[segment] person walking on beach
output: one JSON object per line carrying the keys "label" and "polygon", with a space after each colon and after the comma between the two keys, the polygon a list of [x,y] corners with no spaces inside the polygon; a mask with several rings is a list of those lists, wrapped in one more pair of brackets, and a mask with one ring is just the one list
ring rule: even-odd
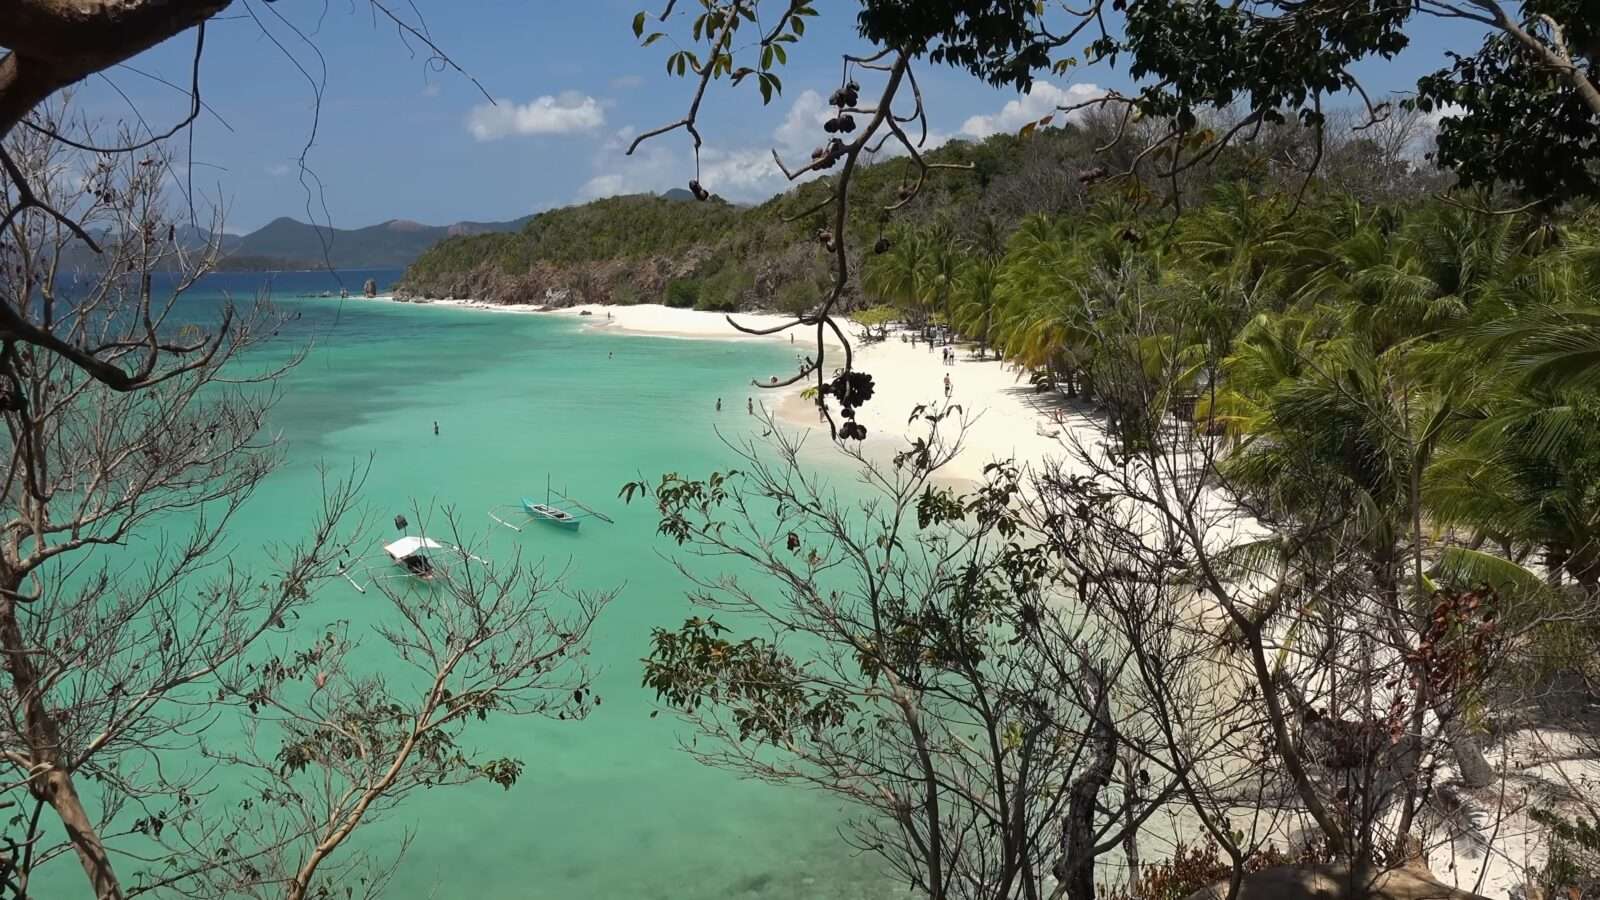
{"label": "person walking on beach", "polygon": [[952,382],[950,377],[947,373],[944,377],[944,394],[947,400],[952,396]]}

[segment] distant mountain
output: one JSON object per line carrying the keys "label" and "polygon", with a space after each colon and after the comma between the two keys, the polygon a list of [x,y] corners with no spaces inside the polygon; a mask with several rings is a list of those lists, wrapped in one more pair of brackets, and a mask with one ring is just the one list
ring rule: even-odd
{"label": "distant mountain", "polygon": [[460,222],[446,226],[435,226],[398,219],[359,229],[332,229],[311,225],[286,217],[276,219],[260,229],[238,238],[228,237],[224,248],[228,257],[222,267],[233,269],[300,269],[319,268],[331,264],[336,268],[399,268],[407,266],[430,247],[449,237],[518,231],[532,216],[506,222]]}

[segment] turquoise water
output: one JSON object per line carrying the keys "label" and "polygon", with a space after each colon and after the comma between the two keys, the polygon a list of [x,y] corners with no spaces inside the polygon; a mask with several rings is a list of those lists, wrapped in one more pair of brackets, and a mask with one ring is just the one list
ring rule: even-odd
{"label": "turquoise water", "polygon": [[[837,836],[845,815],[835,800],[812,791],[750,782],[698,765],[676,746],[683,727],[666,714],[652,720],[653,699],[638,684],[651,626],[679,624],[687,613],[682,580],[659,553],[672,547],[656,536],[649,509],[616,500],[621,482],[667,471],[701,474],[731,463],[712,426],[739,435],[754,426],[743,410],[749,378],[790,366],[787,346],[615,335],[584,330],[582,320],[388,303],[293,298],[295,293],[333,287],[326,276],[300,275],[279,279],[273,299],[293,319],[280,337],[287,342],[316,341],[309,358],[289,376],[268,426],[280,434],[288,457],[229,531],[235,564],[259,563],[261,545],[301,534],[316,510],[319,462],[338,470],[372,461],[363,496],[376,522],[373,541],[393,533],[388,519],[415,506],[453,506],[465,526],[485,536],[487,555],[508,557],[513,549],[571,566],[575,585],[589,588],[626,587],[599,623],[593,646],[603,704],[582,724],[503,719],[472,730],[467,737],[489,757],[517,756],[527,764],[521,782],[507,793],[490,783],[418,793],[364,839],[383,845],[409,829],[416,837],[384,896],[396,898],[879,898],[889,893],[871,860],[854,857]],[[546,473],[617,522],[585,522],[576,535],[536,526],[518,534],[493,526],[485,511],[543,490]],[[379,600],[340,583],[319,594],[314,615],[361,620]],[[260,277],[229,276],[212,280],[208,288],[250,294]],[[345,282],[356,287],[368,273],[346,273]]]}

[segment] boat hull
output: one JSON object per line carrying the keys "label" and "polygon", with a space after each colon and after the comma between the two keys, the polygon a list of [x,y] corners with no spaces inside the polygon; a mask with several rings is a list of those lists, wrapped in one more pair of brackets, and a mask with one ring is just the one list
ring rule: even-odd
{"label": "boat hull", "polygon": [[548,524],[565,529],[577,529],[580,523],[579,519],[568,512],[564,510],[524,498],[523,503],[524,510],[532,517]]}

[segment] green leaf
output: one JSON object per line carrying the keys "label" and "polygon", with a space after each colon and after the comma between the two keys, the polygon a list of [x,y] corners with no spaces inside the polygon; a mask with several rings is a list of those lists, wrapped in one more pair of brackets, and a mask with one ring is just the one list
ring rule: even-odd
{"label": "green leaf", "polygon": [[648,47],[664,36],[664,32],[654,32],[644,39],[641,46]]}
{"label": "green leaf", "polygon": [[787,59],[786,52],[780,44],[774,43],[771,48],[779,64],[787,64]]}
{"label": "green leaf", "polygon": [[636,38],[642,36],[644,30],[646,19],[646,13],[642,11],[633,18],[633,31]]}

